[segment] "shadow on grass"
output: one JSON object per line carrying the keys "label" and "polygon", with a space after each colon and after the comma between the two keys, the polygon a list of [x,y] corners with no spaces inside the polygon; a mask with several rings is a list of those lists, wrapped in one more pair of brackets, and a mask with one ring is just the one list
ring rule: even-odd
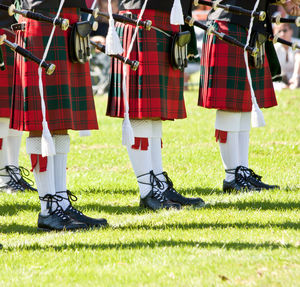
{"label": "shadow on grass", "polygon": [[37,203],[36,204],[32,203],[24,204],[17,203],[13,204],[8,204],[0,205],[0,216],[7,216],[5,215],[11,216],[23,211],[28,211],[39,212],[40,210],[40,206],[37,201]]}
{"label": "shadow on grass", "polygon": [[[217,202],[211,205],[207,205],[204,209],[225,209],[248,210],[294,210],[300,209],[300,205],[299,202],[287,202],[255,201],[243,202],[237,201],[239,202]],[[75,202],[74,206],[84,212],[89,210],[98,212],[103,213],[120,215],[121,214],[144,214],[150,212],[149,210],[143,209],[138,206],[120,205],[106,205],[98,203],[93,203],[83,204],[79,206]],[[28,211],[39,212],[40,208],[38,204],[21,204],[18,203],[14,204],[8,204],[0,205],[0,216],[12,216],[17,214],[22,211]]]}
{"label": "shadow on grass", "polygon": [[[213,222],[207,223],[198,222],[186,223],[173,223],[152,225],[144,224],[130,224],[118,226],[114,226],[108,227],[108,229],[120,231],[143,230],[156,230],[160,231],[182,229],[182,230],[199,229],[225,229],[229,228],[242,229],[293,229],[298,230],[300,227],[300,223],[288,221],[289,222],[277,223],[268,223],[264,224],[260,223],[238,222],[228,223]],[[4,225],[0,225],[0,233],[7,234],[17,233],[24,234],[37,234],[37,227],[30,226],[26,225],[22,225],[13,223],[13,224]]]}
{"label": "shadow on grass", "polygon": [[138,189],[129,189],[127,190],[121,189],[105,190],[93,187],[89,187],[88,189],[76,190],[77,189],[72,190],[73,193],[77,195],[84,195],[85,193],[92,194],[100,194],[125,195],[129,195],[127,194],[134,195],[139,195]]}
{"label": "shadow on grass", "polygon": [[[137,189],[121,190],[122,189],[106,190],[94,188],[87,188],[89,189],[81,190],[74,190],[74,193],[84,195],[84,193],[95,194],[102,194],[100,193],[106,194],[127,195],[127,194],[139,196],[139,193]],[[179,193],[180,193],[184,195],[192,195],[196,196],[197,195],[208,195],[216,193],[223,193],[223,191],[219,189],[213,189],[210,187],[194,187],[196,188],[176,189]]]}
{"label": "shadow on grass", "polygon": [[20,234],[36,234],[37,232],[37,226],[33,227],[34,226],[23,225],[12,223],[14,224],[4,225],[0,225],[0,233],[5,234],[19,233]]}
{"label": "shadow on grass", "polygon": [[195,188],[177,189],[176,189],[179,193],[183,195],[187,195],[192,196],[190,195],[197,196],[205,195],[218,194],[223,194],[223,191],[219,189],[213,189],[210,187],[195,187]]}
{"label": "shadow on grass", "polygon": [[300,223],[288,221],[289,222],[277,223],[268,223],[264,224],[260,223],[238,222],[228,223],[213,222],[207,223],[208,222],[203,223],[199,223],[195,222],[191,223],[175,223],[165,224],[150,226],[146,224],[133,225],[129,225],[119,226],[115,227],[116,230],[158,230],[181,229],[185,230],[194,229],[225,229],[229,228],[244,229],[271,229],[275,228],[284,229],[296,229],[296,230],[300,228]]}
{"label": "shadow on grass", "polygon": [[247,249],[251,250],[266,249],[277,249],[282,248],[286,249],[293,248],[297,248],[293,245],[289,244],[283,244],[272,242],[267,241],[262,243],[242,242],[221,242],[217,241],[209,242],[197,241],[155,240],[146,241],[135,241],[128,243],[101,243],[97,244],[79,243],[68,244],[54,245],[49,245],[43,246],[37,243],[30,245],[23,245],[21,246],[4,248],[3,250],[11,251],[22,250],[37,251],[35,250],[48,251],[83,250],[110,250],[108,249],[130,250],[148,248],[154,249],[158,248],[173,247],[178,247],[182,248],[186,247],[197,248],[213,248],[229,250],[243,250]]}
{"label": "shadow on grass", "polygon": [[243,201],[231,202],[217,202],[211,205],[207,205],[206,208],[215,209],[225,209],[232,208],[240,210],[287,210],[300,209],[300,203],[298,202],[291,201],[287,202],[283,202],[277,201],[278,202],[264,200],[262,201],[254,201],[252,200],[248,202]]}

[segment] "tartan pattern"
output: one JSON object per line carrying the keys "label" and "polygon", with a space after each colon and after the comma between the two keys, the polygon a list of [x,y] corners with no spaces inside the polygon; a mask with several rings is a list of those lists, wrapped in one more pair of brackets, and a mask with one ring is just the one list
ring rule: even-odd
{"label": "tartan pattern", "polygon": [[[229,111],[248,112],[252,110],[252,105],[250,89],[246,74],[246,68],[243,53],[243,49],[230,45],[223,41],[216,38],[216,36],[208,36],[204,36],[203,49],[200,66],[200,85],[198,105],[207,108],[214,108]],[[265,57],[265,63],[263,68],[259,69],[251,68],[251,73],[253,86],[258,104],[260,108],[266,108],[278,105],[277,104],[267,57]],[[215,26],[217,30],[233,37],[246,44],[247,33],[245,29],[240,26],[226,22],[216,21]]]}
{"label": "tartan pattern", "polygon": [[[3,58],[5,64],[5,68],[7,68],[3,71],[0,71],[0,117],[4,117],[8,118],[10,117],[11,105],[11,100],[13,85],[13,75],[14,57],[14,53],[9,47],[4,44],[1,48],[2,48]],[[15,41],[13,33],[10,33],[6,30],[0,29],[0,35],[5,34],[7,35],[7,39],[12,42],[14,42]]]}
{"label": "tartan pattern", "polygon": [[[127,83],[129,102],[129,110],[130,118],[138,119],[151,118],[159,118],[163,120],[169,120],[185,118],[186,113],[183,95],[183,73],[172,68],[169,62],[170,38],[160,32],[152,30],[150,31],[139,29],[138,35],[131,53],[130,59],[139,61],[140,65],[137,71],[133,71],[127,66],[128,79]],[[113,117],[118,117],[122,118],[124,115],[124,99],[122,91],[122,64],[119,60],[112,59],[111,85],[109,95],[107,110],[107,115]],[[177,32],[179,26],[170,25],[170,13],[151,10],[146,10],[142,18],[152,20],[153,25],[161,28],[166,31]],[[125,51],[124,56],[128,50],[134,31],[135,27],[127,24],[117,23],[117,30],[122,42]],[[129,10],[134,14],[138,14],[141,10]]]}
{"label": "tartan pattern", "polygon": [[[91,83],[89,64],[74,64],[69,60],[68,43],[70,31],[63,31],[57,26],[49,52],[46,61],[56,65],[56,69],[53,75],[49,76],[43,71],[44,96],[47,109],[46,116],[50,130],[63,130],[67,129],[80,130],[89,130],[98,128]],[[13,95],[12,113],[11,128],[29,131],[42,130],[42,119],[40,93],[38,87],[38,68],[37,64],[17,56],[14,74],[15,88]],[[19,22],[26,22],[26,31],[18,31],[17,36],[17,43],[30,51],[39,58],[42,58],[52,27],[51,25],[20,17]],[[69,19],[71,24],[77,22],[79,18],[79,9],[73,8],[66,8],[62,10],[61,17]],[[43,14],[55,15],[54,11],[43,11]]]}

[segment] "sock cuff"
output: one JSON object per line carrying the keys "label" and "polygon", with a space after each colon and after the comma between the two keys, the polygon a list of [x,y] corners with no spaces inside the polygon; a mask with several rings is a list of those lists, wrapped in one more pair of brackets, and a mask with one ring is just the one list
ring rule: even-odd
{"label": "sock cuff", "polygon": [[40,155],[42,154],[41,149],[41,137],[28,137],[26,140],[26,152],[29,154],[35,154]]}
{"label": "sock cuff", "polygon": [[15,130],[16,129],[11,129],[9,128],[8,132],[8,136],[10,137],[14,137],[21,136],[23,135],[23,131]]}
{"label": "sock cuff", "polygon": [[55,147],[56,153],[65,154],[67,154],[70,150],[70,136],[68,135],[54,135],[53,138],[55,142]]}
{"label": "sock cuff", "polygon": [[9,124],[9,118],[1,118],[0,116],[0,138],[6,138],[8,136]]}
{"label": "sock cuff", "polygon": [[152,120],[130,120],[131,125],[133,130],[134,136],[135,137],[144,138],[148,138],[152,137]]}

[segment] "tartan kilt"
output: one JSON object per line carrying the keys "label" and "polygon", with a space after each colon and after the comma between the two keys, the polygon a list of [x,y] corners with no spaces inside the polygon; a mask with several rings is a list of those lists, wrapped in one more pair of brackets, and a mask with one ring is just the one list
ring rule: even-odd
{"label": "tartan kilt", "polygon": [[[63,31],[58,27],[56,28],[46,61],[56,65],[56,70],[50,77],[43,70],[43,75],[44,95],[46,107],[46,116],[50,131],[71,129],[76,130],[85,130],[98,129],[90,75],[89,64],[78,64],[72,63],[69,59],[68,43],[70,34],[70,29]],[[13,95],[11,127],[15,129],[29,131],[42,130],[42,121],[41,102],[38,84],[38,64],[27,60],[18,55],[16,59],[14,75],[15,87]],[[17,31],[17,43],[31,52],[38,57],[42,58],[52,28],[51,24],[36,21],[20,17],[18,23],[25,22],[26,26],[25,31]],[[79,21],[79,9],[75,8],[64,8],[61,13],[60,17],[69,19],[71,24]],[[40,13],[47,15],[55,16],[56,12],[52,10],[48,11],[45,10]]]}
{"label": "tartan kilt", "polygon": [[[13,86],[13,77],[14,57],[14,53],[9,47],[4,44],[1,47],[3,55],[4,65],[5,63],[5,69],[4,71],[0,71],[0,117],[10,118],[11,105],[11,101]],[[16,41],[15,40],[15,37],[13,32],[7,30],[1,29],[0,30],[0,35],[5,34],[7,35],[7,39],[12,42]]]}
{"label": "tartan kilt", "polygon": [[[245,62],[242,48],[230,45],[213,35],[209,36],[205,35],[203,43],[203,47],[200,68],[200,85],[198,105],[207,108],[221,109],[221,110],[237,112],[250,112],[252,109],[252,103],[249,83],[247,79]],[[278,105],[277,104],[267,57],[265,56],[264,66],[260,69],[251,68],[252,83],[259,108],[266,108]],[[214,24],[218,31],[222,32],[231,36],[243,43],[246,43],[247,33],[245,29],[241,26],[217,20]]]}
{"label": "tartan kilt", "polygon": [[[126,84],[128,93],[129,103],[129,118],[140,119],[158,118],[164,120],[170,120],[186,118],[186,112],[183,95],[183,72],[172,68],[169,61],[170,42],[170,38],[160,32],[152,30],[146,31],[140,28],[129,58],[132,60],[137,60],[140,64],[137,71],[132,71],[128,65],[127,70],[128,79]],[[125,109],[124,106],[124,98],[122,90],[122,63],[116,59],[112,59],[111,78],[111,84],[109,94],[107,110],[107,115],[113,117],[118,117],[123,118]],[[180,31],[178,27],[170,24],[170,13],[146,9],[142,19],[147,19],[152,21],[153,25],[171,33]],[[125,57],[134,33],[135,26],[121,23],[117,23],[117,31],[123,44],[124,52]],[[140,10],[128,10],[134,14],[139,14]]]}

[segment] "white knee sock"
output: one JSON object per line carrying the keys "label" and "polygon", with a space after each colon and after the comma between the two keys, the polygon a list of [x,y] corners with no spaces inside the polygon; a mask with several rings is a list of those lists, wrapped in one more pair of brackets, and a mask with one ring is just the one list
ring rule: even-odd
{"label": "white knee sock", "polygon": [[[230,169],[235,169],[239,164],[239,133],[237,132],[228,132],[227,135],[227,142],[225,143],[219,143],[219,146],[222,159],[225,170]],[[231,181],[235,179],[235,178],[234,174],[228,173],[226,171],[226,175],[225,180],[227,181]]]}
{"label": "white knee sock", "polygon": [[0,175],[0,187],[4,185],[11,180],[9,175],[4,168],[8,165],[7,150],[7,140],[9,124],[9,119],[7,118],[0,118],[0,170],[1,168]]}
{"label": "white knee sock", "polygon": [[0,150],[0,187],[3,186],[10,181],[10,177],[5,168],[8,164],[7,151],[7,137],[0,139],[1,140],[1,144],[2,146]]}
{"label": "white knee sock", "polygon": [[150,176],[149,172],[152,170],[151,149],[149,145],[148,150],[138,150],[134,149],[131,147],[127,147],[128,154],[135,174],[137,178],[140,192],[142,198],[146,197],[152,189],[150,183]]}
{"label": "white knee sock", "polygon": [[[8,157],[8,164],[14,166],[19,167],[19,153],[21,144],[22,136],[23,133],[19,131],[9,129],[7,141],[8,143],[7,149]],[[21,176],[19,174],[18,170],[16,170],[16,175],[20,180]]]}
{"label": "white knee sock", "polygon": [[251,113],[249,112],[245,112],[241,113],[240,127],[239,136],[239,154],[240,152],[239,161],[239,165],[243,166],[248,167],[248,162],[249,142],[249,135],[251,127]]}
{"label": "white knee sock", "polygon": [[70,147],[70,139],[69,135],[55,135],[54,137],[55,143],[56,155],[54,155],[54,167],[55,187],[56,193],[64,198],[66,198],[59,202],[59,205],[65,210],[70,204],[69,200],[68,200],[66,180],[67,172],[66,174],[67,168],[67,155],[69,151]]}
{"label": "white knee sock", "polygon": [[150,140],[151,151],[152,165],[154,174],[158,176],[158,177],[161,181],[165,180],[164,174],[160,174],[163,172],[162,159],[161,141],[162,135],[162,121],[159,121],[155,120],[157,121],[152,121],[152,136]]}
{"label": "white knee sock", "polygon": [[249,131],[240,131],[239,134],[239,165],[243,166],[248,167],[248,160],[249,142]]}
{"label": "white knee sock", "polygon": [[[39,197],[43,197],[48,194],[55,195],[54,167],[54,161],[53,156],[47,156],[47,167],[46,171],[40,171],[40,166],[39,155],[41,155],[41,137],[30,137],[32,138],[27,138],[26,143],[26,150],[29,155],[33,154],[38,155],[37,163],[33,170],[34,177],[38,191]],[[41,209],[41,215],[48,215],[50,211],[47,207],[47,202],[40,199]],[[58,206],[54,203],[51,210],[53,210]]]}
{"label": "white knee sock", "polygon": [[[218,110],[216,113],[216,119],[215,128],[222,131],[227,131],[227,143],[219,143],[220,150],[224,167],[226,169],[235,169],[238,165],[248,166],[248,160],[249,138],[249,133],[251,125],[251,112],[230,112]],[[226,173],[226,181],[231,181],[235,178],[234,174]]]}
{"label": "white knee sock", "polygon": [[158,176],[160,180],[164,180],[165,179],[163,175],[161,174],[163,171],[162,161],[161,142],[161,138],[153,137],[150,139],[151,155],[152,165],[154,174]]}
{"label": "white knee sock", "polygon": [[127,147],[128,154],[135,174],[137,178],[138,183],[140,192],[142,198],[146,197],[152,189],[150,182],[150,173],[153,169],[152,164],[151,152],[151,148],[149,140],[152,135],[152,121],[148,120],[131,120],[131,123],[133,130],[135,138],[139,138],[148,139],[149,144],[146,150],[142,150],[141,146],[135,149],[132,147]]}

